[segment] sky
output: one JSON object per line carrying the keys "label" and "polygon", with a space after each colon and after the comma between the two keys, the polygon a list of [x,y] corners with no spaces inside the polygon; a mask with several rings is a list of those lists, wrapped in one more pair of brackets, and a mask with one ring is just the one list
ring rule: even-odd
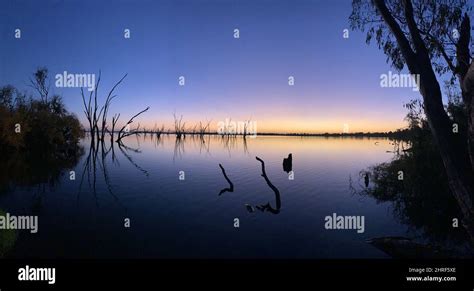
{"label": "sky", "polygon": [[[342,132],[345,124],[350,131],[388,131],[406,126],[404,119],[406,112],[402,104],[420,96],[410,88],[381,88],[380,76],[394,70],[386,63],[386,56],[374,44],[366,45],[364,32],[350,31],[349,38],[343,38],[343,29],[349,29],[350,0],[321,1],[317,0],[280,0],[240,1],[234,0],[120,1],[0,0],[3,8],[0,12],[0,86],[10,84],[22,90],[32,90],[27,85],[31,74],[39,67],[47,67],[51,78],[52,91],[63,96],[66,107],[84,121],[80,88],[55,88],[54,77],[66,71],[73,74],[102,74],[99,96],[103,100],[107,91],[125,74],[129,74],[116,91],[118,95],[112,104],[109,114],[120,113],[122,123],[149,105],[151,109],[135,120],[143,126],[172,126],[174,112],[191,127],[197,122],[210,120],[214,129],[221,120],[243,121],[250,119],[257,123],[258,132],[304,132],[309,133]],[[179,86],[179,76],[185,76],[185,86]],[[295,78],[294,87],[288,84],[289,75]],[[21,29],[21,38],[15,38],[15,29]],[[130,38],[124,38],[124,29],[130,29]],[[234,38],[234,29],[239,29],[239,38]]]}

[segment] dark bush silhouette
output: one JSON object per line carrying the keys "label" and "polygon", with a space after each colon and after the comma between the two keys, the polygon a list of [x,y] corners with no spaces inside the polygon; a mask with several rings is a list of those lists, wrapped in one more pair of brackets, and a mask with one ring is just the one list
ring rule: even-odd
{"label": "dark bush silhouette", "polygon": [[[49,89],[43,89],[39,92],[40,98],[36,99],[21,92],[10,84],[0,88],[0,149],[5,153],[16,151],[23,152],[34,152],[41,155],[48,154],[53,154],[59,158],[66,157],[74,152],[77,148],[79,140],[84,135],[84,131],[79,121],[75,115],[67,111],[59,95],[48,96]],[[46,88],[45,84],[47,81],[47,69],[40,69],[34,74],[44,76],[43,78],[34,79],[44,83],[35,86],[39,88]]]}
{"label": "dark bush silhouette", "polygon": [[0,193],[10,184],[30,185],[43,182],[51,182],[53,177],[58,177],[62,169],[74,166],[83,151],[79,145],[79,141],[84,135],[84,131],[77,117],[67,111],[59,95],[49,96],[48,77],[48,69],[39,69],[32,80],[32,87],[36,89],[39,96],[27,95],[9,84],[0,88],[0,150],[4,157],[0,161],[0,166],[3,170],[0,176]]}
{"label": "dark bush silhouette", "polygon": [[[370,176],[371,180],[371,187],[362,189],[359,194],[371,196],[379,202],[391,202],[393,206],[393,213],[401,222],[422,233],[424,240],[436,245],[443,246],[450,242],[454,242],[460,246],[469,242],[469,237],[462,227],[452,228],[452,219],[457,217],[461,218],[462,214],[456,201],[451,192],[446,172],[444,171],[442,158],[437,147],[432,141],[432,133],[423,112],[423,102],[413,101],[405,106],[410,110],[406,118],[409,124],[407,139],[402,141],[394,140],[395,155],[392,161],[373,166],[367,171],[362,171],[361,177]],[[450,102],[448,112],[456,112],[462,105],[455,102]],[[403,179],[399,179],[401,170],[403,174]]]}

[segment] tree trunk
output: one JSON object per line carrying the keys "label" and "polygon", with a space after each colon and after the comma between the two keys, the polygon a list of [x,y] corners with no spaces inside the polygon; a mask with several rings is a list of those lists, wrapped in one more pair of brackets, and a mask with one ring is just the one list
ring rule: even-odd
{"label": "tree trunk", "polygon": [[[424,103],[424,108],[433,137],[442,158],[451,191],[457,202],[464,217],[463,224],[474,246],[474,207],[473,202],[474,177],[466,140],[462,141],[458,135],[453,132],[452,123],[444,108],[440,86],[433,69],[429,53],[421,36],[414,18],[411,0],[402,1],[408,29],[413,47],[404,32],[387,7],[384,0],[374,0],[374,4],[394,35],[410,72],[419,76],[420,84],[418,84]],[[469,141],[472,141],[472,113],[471,109],[469,127]],[[467,76],[466,81],[474,79],[474,73]],[[470,102],[468,107],[472,107]]]}
{"label": "tree trunk", "polygon": [[474,243],[474,217],[473,192],[473,176],[469,156],[466,150],[466,146],[460,143],[453,132],[451,122],[444,109],[441,99],[441,91],[432,69],[422,65],[420,72],[420,90],[423,97],[427,119],[436,144],[437,145],[444,164],[450,188],[457,202],[464,217],[463,223],[473,243]]}
{"label": "tree trunk", "polygon": [[470,47],[471,37],[471,28],[469,15],[465,14],[461,23],[459,31],[460,31],[460,36],[456,46],[456,52],[457,66],[455,72],[458,76],[461,89],[465,112],[466,114],[468,127],[466,133],[468,138],[466,144],[471,163],[471,167],[474,172],[474,115],[473,105],[474,85],[474,65],[471,61]]}
{"label": "tree trunk", "polygon": [[468,139],[468,147],[471,164],[474,172],[474,101],[473,103],[474,97],[474,61],[470,66],[468,71],[466,75],[462,81],[463,96],[466,112],[468,119],[468,127],[467,131]]}

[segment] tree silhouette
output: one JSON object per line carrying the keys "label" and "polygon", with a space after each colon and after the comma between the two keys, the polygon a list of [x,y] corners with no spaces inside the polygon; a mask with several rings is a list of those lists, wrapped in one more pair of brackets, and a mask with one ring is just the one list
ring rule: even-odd
{"label": "tree silhouette", "polygon": [[[465,0],[444,0],[438,1],[416,0],[353,0],[353,10],[350,18],[351,28],[367,31],[367,43],[374,39],[387,56],[387,60],[396,69],[401,70],[406,66],[411,74],[419,75],[419,86],[423,101],[424,109],[434,141],[441,155],[451,190],[464,216],[464,224],[474,244],[474,187],[473,183],[474,151],[474,114],[472,97],[474,93],[474,66],[470,53],[470,19],[468,13],[470,9]],[[452,75],[451,84],[457,83],[461,92],[468,126],[464,132],[453,133],[453,121],[444,108],[439,80],[440,76],[447,73]]]}

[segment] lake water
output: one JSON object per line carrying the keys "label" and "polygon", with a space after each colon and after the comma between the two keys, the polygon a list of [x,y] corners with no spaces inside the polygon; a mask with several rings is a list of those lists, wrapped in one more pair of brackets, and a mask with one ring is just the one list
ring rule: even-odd
{"label": "lake water", "polygon": [[[178,143],[173,135],[159,137],[143,136],[126,138],[122,147],[115,145],[112,151],[108,142],[96,151],[90,152],[90,139],[83,139],[84,153],[74,169],[65,169],[56,181],[26,186],[16,186],[0,196],[0,209],[13,215],[39,215],[39,231],[35,235],[25,231],[20,232],[9,257],[55,258],[140,258],[144,257],[163,258],[382,258],[388,255],[364,241],[369,238],[383,236],[403,236],[412,232],[411,228],[394,217],[391,202],[381,203],[372,198],[354,194],[349,185],[364,187],[359,172],[373,165],[391,160],[393,145],[387,138],[288,137],[264,136],[244,139],[240,137],[229,139],[216,136],[206,136],[203,142],[199,137],[188,136]],[[325,230],[325,217],[333,215],[362,215],[365,219],[365,232],[359,233],[355,230]],[[276,208],[276,196],[262,176],[261,165],[256,156],[265,162],[267,177],[280,191],[281,207],[278,213],[258,210],[255,206],[268,204]],[[292,156],[293,181],[283,169],[282,162],[291,152]],[[229,186],[218,164],[223,166],[235,190],[218,195],[220,190]],[[70,180],[70,170],[75,170],[75,180]],[[130,218],[130,228],[125,227],[125,218]],[[239,218],[239,228],[234,227],[234,218]]]}

